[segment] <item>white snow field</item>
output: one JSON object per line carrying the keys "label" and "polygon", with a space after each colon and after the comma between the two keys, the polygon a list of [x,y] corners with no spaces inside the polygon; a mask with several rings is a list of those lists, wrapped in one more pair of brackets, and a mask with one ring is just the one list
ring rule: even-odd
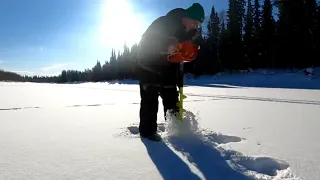
{"label": "white snow field", "polygon": [[100,83],[65,84],[47,84],[0,82],[0,180],[65,180],[130,179],[139,180],[162,179],[178,179],[239,180],[258,179],[265,180],[300,179],[315,180],[320,179],[320,137],[319,133],[320,121],[320,80],[297,73],[283,73],[263,74],[255,72],[247,74],[223,74],[219,76],[201,78],[197,80],[187,79],[185,107],[187,111],[183,122],[173,119],[164,122],[162,105],[159,97],[159,131],[163,137],[163,142],[153,142],[141,139],[138,134],[140,93],[138,85],[133,81],[125,81],[120,84]]}

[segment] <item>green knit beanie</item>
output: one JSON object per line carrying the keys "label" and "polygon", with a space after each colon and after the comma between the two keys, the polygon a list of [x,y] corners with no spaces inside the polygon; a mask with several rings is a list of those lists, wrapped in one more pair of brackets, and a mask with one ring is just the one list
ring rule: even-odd
{"label": "green knit beanie", "polygon": [[185,12],[187,17],[192,19],[200,21],[202,23],[204,21],[205,11],[204,13],[204,8],[198,3],[194,3],[188,8],[187,8]]}

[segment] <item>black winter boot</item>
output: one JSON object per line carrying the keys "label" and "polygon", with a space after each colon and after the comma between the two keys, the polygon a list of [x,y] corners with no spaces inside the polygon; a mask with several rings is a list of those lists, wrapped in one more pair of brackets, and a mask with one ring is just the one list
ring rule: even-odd
{"label": "black winter boot", "polygon": [[161,136],[157,133],[156,133],[154,134],[153,134],[149,136],[143,136],[141,135],[142,138],[144,138],[148,139],[152,141],[161,141],[162,140]]}

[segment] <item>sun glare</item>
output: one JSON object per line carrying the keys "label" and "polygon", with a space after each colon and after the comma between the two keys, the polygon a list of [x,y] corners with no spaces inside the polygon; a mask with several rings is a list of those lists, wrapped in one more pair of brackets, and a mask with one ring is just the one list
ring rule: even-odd
{"label": "sun glare", "polygon": [[111,47],[118,50],[122,50],[124,43],[126,43],[130,48],[134,43],[138,43],[144,30],[143,25],[143,19],[138,17],[140,16],[134,13],[132,8],[133,8],[131,4],[126,0],[106,0],[103,9],[103,15],[101,21],[100,28],[99,26],[98,40],[102,46],[106,46]]}

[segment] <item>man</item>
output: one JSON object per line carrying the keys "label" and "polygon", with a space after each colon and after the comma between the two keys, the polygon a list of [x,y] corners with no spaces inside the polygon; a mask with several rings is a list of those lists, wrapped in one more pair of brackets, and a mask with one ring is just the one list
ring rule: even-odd
{"label": "man", "polygon": [[192,41],[198,34],[199,25],[204,21],[204,9],[199,3],[195,3],[187,9],[177,8],[172,10],[164,16],[162,16],[155,20],[148,28],[141,39],[137,61],[138,63],[138,78],[140,82],[140,94],[141,98],[140,117],[140,122],[139,126],[140,136],[154,141],[158,141],[162,139],[157,133],[158,96],[162,97],[165,114],[168,110],[174,113],[180,112],[176,104],[178,101],[178,97],[177,86],[182,87],[181,77],[184,74],[179,74],[179,63],[172,63],[167,60],[169,54],[173,53],[174,50],[179,42]]}

